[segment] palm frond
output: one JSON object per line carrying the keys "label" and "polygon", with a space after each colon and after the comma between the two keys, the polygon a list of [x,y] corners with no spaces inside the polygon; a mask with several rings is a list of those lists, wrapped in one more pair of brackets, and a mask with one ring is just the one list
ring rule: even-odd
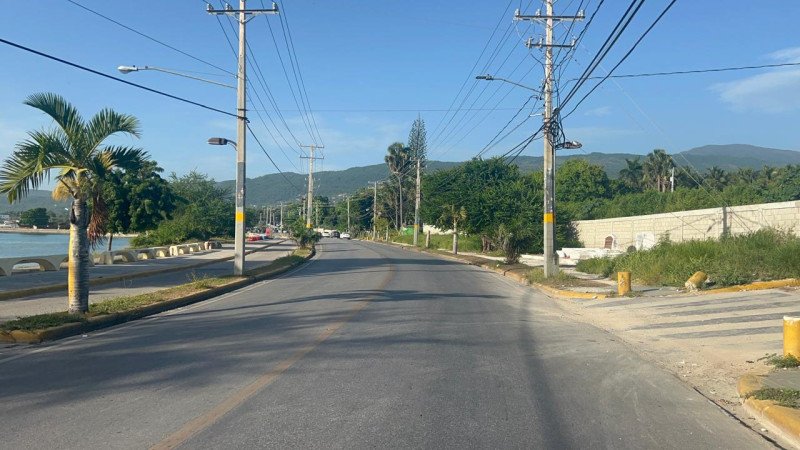
{"label": "palm frond", "polygon": [[129,170],[137,170],[141,168],[144,163],[150,160],[149,154],[141,148],[137,148],[118,146],[108,146],[103,149],[102,153],[106,159],[106,156],[113,167],[128,171]]}
{"label": "palm frond", "polygon": [[109,109],[103,109],[91,118],[86,127],[89,150],[92,152],[96,150],[105,139],[114,134],[119,133],[129,134],[136,137],[140,137],[140,124],[138,119],[131,115],[119,113]]}
{"label": "palm frond", "polygon": [[0,193],[7,195],[8,201],[12,203],[26,196],[30,190],[37,188],[49,174],[50,170],[59,167],[69,165],[68,151],[65,147],[66,143],[64,136],[56,132],[31,132],[28,139],[18,144],[14,153],[6,159],[0,171]]}
{"label": "palm frond", "polygon": [[23,103],[40,110],[50,116],[66,134],[70,142],[74,147],[78,148],[82,147],[81,142],[85,137],[85,123],[82,117],[76,108],[70,103],[62,97],[53,93],[38,93],[29,95]]}

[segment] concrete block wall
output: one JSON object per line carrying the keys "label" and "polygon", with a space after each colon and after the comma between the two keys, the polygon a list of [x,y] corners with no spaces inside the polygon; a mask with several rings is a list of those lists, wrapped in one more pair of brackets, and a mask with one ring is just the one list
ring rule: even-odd
{"label": "concrete block wall", "polygon": [[639,216],[579,221],[575,223],[581,241],[585,247],[607,247],[617,250],[626,250],[630,245],[639,249],[652,247],[663,236],[668,235],[670,240],[674,242],[693,240],[716,239],[723,235],[726,231],[732,235],[742,234],[769,227],[800,233],[800,201],[785,202],[706,209]]}

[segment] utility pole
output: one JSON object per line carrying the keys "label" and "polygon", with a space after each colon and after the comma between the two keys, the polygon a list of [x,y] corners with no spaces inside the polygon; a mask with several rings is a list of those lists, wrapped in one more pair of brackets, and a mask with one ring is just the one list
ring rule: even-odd
{"label": "utility pole", "polygon": [[670,184],[671,188],[670,192],[674,192],[675,182],[675,169],[673,166],[671,169]]}
{"label": "utility pole", "polygon": [[316,158],[314,155],[315,149],[320,148],[324,148],[324,146],[320,146],[313,144],[309,145],[301,145],[301,147],[310,148],[310,155],[306,157],[301,157],[301,159],[309,159],[309,165],[308,184],[307,201],[306,228],[312,228],[313,186],[313,176],[314,160],[323,158]]}
{"label": "utility pole", "polygon": [[416,160],[416,190],[415,209],[415,213],[413,235],[413,245],[416,247],[418,244],[418,239],[420,223],[420,213],[421,187],[421,180],[420,176],[421,162],[418,157]]}
{"label": "utility pole", "polygon": [[283,230],[283,206],[284,208],[283,202],[280,202],[280,229]]}
{"label": "utility pole", "polygon": [[530,37],[526,43],[526,47],[545,47],[545,64],[543,128],[544,132],[544,172],[543,229],[544,277],[549,278],[555,276],[559,270],[555,250],[555,153],[552,98],[553,88],[553,48],[571,48],[575,43],[561,45],[553,43],[553,27],[555,21],[572,21],[581,20],[585,17],[581,10],[577,16],[554,16],[553,11],[553,0],[545,0],[546,6],[546,14],[542,16],[538,10],[535,15],[521,15],[518,9],[515,13],[514,20],[544,21],[545,27],[545,42],[534,43]]}
{"label": "utility pole", "polygon": [[236,199],[235,226],[234,275],[239,276],[243,273],[245,258],[244,244],[245,240],[245,203],[246,157],[246,139],[247,129],[246,106],[246,25],[252,16],[263,14],[278,14],[278,8],[274,2],[271,9],[256,9],[250,10],[246,9],[246,0],[240,0],[238,10],[226,5],[225,9],[217,10],[209,3],[207,7],[207,13],[215,15],[227,15],[237,18],[239,25],[239,38],[237,84],[237,166],[235,195]]}
{"label": "utility pole", "polygon": [[315,207],[316,205],[315,212],[315,218],[316,216],[315,223],[318,228],[320,224],[319,215],[319,202],[316,202]]}
{"label": "utility pole", "polygon": [[372,236],[374,242],[377,237],[377,230],[376,226],[377,214],[377,191],[378,181],[370,182],[374,184],[374,189],[373,212],[373,229]]}
{"label": "utility pole", "polygon": [[350,222],[350,196],[347,196],[347,231],[349,234],[351,225]]}

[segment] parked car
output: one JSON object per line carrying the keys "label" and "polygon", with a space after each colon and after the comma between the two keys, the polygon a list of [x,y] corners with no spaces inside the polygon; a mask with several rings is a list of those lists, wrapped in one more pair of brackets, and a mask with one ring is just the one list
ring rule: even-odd
{"label": "parked car", "polygon": [[330,232],[331,236],[331,237],[336,238],[340,238],[340,232],[336,230],[334,230]]}
{"label": "parked car", "polygon": [[323,230],[322,233],[322,237],[331,237],[331,232],[327,230]]}
{"label": "parked car", "polygon": [[339,236],[343,239],[351,239],[351,235],[347,232],[344,232]]}

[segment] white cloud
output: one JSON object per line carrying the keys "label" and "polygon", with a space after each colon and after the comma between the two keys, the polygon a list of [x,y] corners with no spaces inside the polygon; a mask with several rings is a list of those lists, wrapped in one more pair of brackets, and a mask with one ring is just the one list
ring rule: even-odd
{"label": "white cloud", "polygon": [[[735,81],[715,84],[711,86],[711,90],[719,94],[721,100],[729,105],[736,112],[762,112],[775,114],[788,112],[800,109],[800,69],[777,69],[768,72],[743,78]],[[793,63],[800,62],[800,46],[777,51],[767,55],[770,60],[780,63]]]}
{"label": "white cloud", "polygon": [[611,106],[603,106],[597,108],[591,109],[585,112],[584,115],[588,116],[599,117],[609,116],[612,112]]}

